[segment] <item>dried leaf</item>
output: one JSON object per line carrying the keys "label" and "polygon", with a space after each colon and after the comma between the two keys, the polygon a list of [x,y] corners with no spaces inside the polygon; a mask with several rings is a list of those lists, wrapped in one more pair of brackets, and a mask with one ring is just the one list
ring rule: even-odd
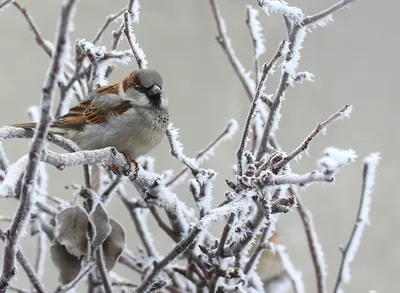
{"label": "dried leaf", "polygon": [[55,239],[50,249],[51,258],[54,264],[58,269],[60,273],[59,279],[62,284],[67,284],[74,280],[79,273],[81,269],[81,261],[76,257],[68,253],[66,246],[62,245]]}
{"label": "dried leaf", "polygon": [[60,244],[65,246],[68,252],[76,257],[80,258],[83,256],[88,254],[88,239],[89,227],[92,225],[87,214],[84,209],[78,206],[74,206],[65,209],[58,213],[56,217],[56,239]]}
{"label": "dried leaf", "polygon": [[104,259],[107,271],[110,271],[115,265],[125,246],[125,232],[123,227],[119,223],[112,219],[110,219],[110,223],[112,228],[112,231],[108,238],[104,241],[103,245]]}
{"label": "dried leaf", "polygon": [[104,208],[102,204],[99,201],[95,207],[93,211],[90,215],[90,218],[94,226],[95,230],[95,236],[92,241],[92,248],[94,252],[106,239],[110,234],[112,230],[112,228],[110,224],[110,220],[107,213]]}

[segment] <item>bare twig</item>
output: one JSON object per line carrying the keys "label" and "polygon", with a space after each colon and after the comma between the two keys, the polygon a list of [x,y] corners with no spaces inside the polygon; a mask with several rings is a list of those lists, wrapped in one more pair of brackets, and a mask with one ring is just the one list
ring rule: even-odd
{"label": "bare twig", "polygon": [[322,250],[321,245],[318,240],[313,221],[311,215],[309,211],[307,211],[301,198],[296,192],[294,188],[289,188],[289,193],[296,198],[298,207],[298,211],[304,226],[310,251],[312,257],[313,265],[315,272],[317,284],[317,293],[327,293],[326,280],[326,266]]}
{"label": "bare twig", "polygon": [[121,17],[124,12],[125,12],[126,8],[123,8],[122,10],[117,13],[108,15],[104,24],[93,39],[92,43],[95,44],[99,41],[101,37],[110,24],[116,20],[120,17]]}
{"label": "bare twig", "polygon": [[[277,126],[276,123],[279,116],[279,110],[281,106],[281,103],[285,95],[287,89],[289,85],[289,79],[290,75],[287,71],[283,71],[282,75],[271,106],[267,121],[265,125],[263,133],[257,153],[256,160],[259,161],[264,154],[266,149],[269,138]],[[299,29],[296,25],[291,31],[288,38],[289,42],[289,52],[287,53],[285,61],[290,62],[293,49],[293,44],[297,41]]]}
{"label": "bare twig", "polygon": [[311,16],[308,16],[304,18],[302,25],[308,25],[313,24],[323,19],[324,18],[329,16],[335,12],[351,4],[351,3],[357,1],[355,0],[343,0],[325,10]]}
{"label": "bare twig", "polygon": [[[112,50],[114,50],[118,47],[125,25],[124,26],[125,21],[123,21],[117,31],[113,32],[113,37]],[[138,20],[138,16],[134,15],[134,7],[135,3],[137,5],[138,0],[129,0],[126,10],[128,12],[133,16],[135,16]]]}
{"label": "bare twig", "polygon": [[361,237],[365,227],[369,222],[369,213],[372,194],[372,188],[375,183],[375,177],[376,169],[380,159],[379,153],[373,153],[364,159],[363,171],[362,175],[363,179],[361,197],[356,221],[354,225],[352,233],[346,246],[342,251],[342,259],[333,293],[339,293],[341,290],[342,283],[348,283],[351,277],[350,272],[350,264],[354,259],[359,246]]}
{"label": "bare twig", "polygon": [[56,289],[54,293],[63,293],[67,292],[71,289],[73,288],[95,267],[95,263],[93,261],[92,263],[88,263],[84,268],[83,267],[77,277],[72,281],[69,283],[62,286],[60,286]]}
{"label": "bare twig", "polygon": [[136,228],[136,230],[144,246],[149,257],[152,257],[157,258],[159,254],[158,253],[154,245],[153,238],[153,237],[150,233],[146,222],[144,218],[143,211],[138,208],[132,207],[132,206],[129,202],[128,203],[124,197],[121,197],[124,203],[127,208]]}
{"label": "bare twig", "polygon": [[283,158],[283,159],[273,166],[273,170],[278,170],[282,168],[289,162],[292,160],[302,152],[308,149],[308,146],[312,139],[317,136],[320,132],[325,130],[327,126],[328,126],[333,122],[341,118],[346,117],[350,115],[352,109],[352,105],[345,105],[338,111],[326,120],[318,124],[317,126],[306,138],[297,148],[288,155]]}
{"label": "bare twig", "polygon": [[96,251],[96,261],[98,270],[99,270],[103,286],[106,293],[113,293],[112,284],[109,279],[108,274],[104,260],[104,258],[103,249],[101,245]]}
{"label": "bare twig", "polygon": [[265,83],[267,79],[268,74],[275,65],[278,59],[282,56],[282,52],[284,49],[286,42],[285,41],[281,42],[281,43],[273,57],[268,64],[264,64],[263,68],[263,72],[259,83],[247,117],[241,140],[240,145],[237,152],[237,161],[238,169],[237,173],[241,176],[243,172],[242,167],[242,161],[243,153],[245,148],[252,119],[256,109],[258,100],[260,97],[264,88]]}
{"label": "bare twig", "polygon": [[0,3],[0,9],[3,9],[4,8],[12,2],[14,0],[5,0],[4,2]]}
{"label": "bare twig", "polygon": [[196,227],[189,233],[189,235],[178,243],[175,247],[164,259],[157,263],[155,265],[153,269],[149,275],[144,279],[142,283],[138,288],[136,292],[138,293],[142,293],[146,292],[147,288],[151,285],[154,279],[165,266],[171,261],[185,251],[194,241],[198,235],[202,230]]}
{"label": "bare twig", "polygon": [[38,44],[46,53],[49,57],[52,57],[52,49],[44,39],[39,30],[37,26],[33,20],[30,14],[26,9],[26,8],[21,5],[17,2],[13,0],[13,5],[21,12],[27,21],[29,25],[30,29],[31,29],[35,36],[35,39]]}
{"label": "bare twig", "polygon": [[100,201],[103,202],[107,202],[107,201],[109,197],[117,186],[118,186],[121,181],[122,176],[116,176],[114,180],[112,182],[102,194],[100,197]]}
{"label": "bare twig", "polygon": [[279,244],[276,248],[276,249],[281,260],[283,269],[284,269],[290,279],[292,283],[293,289],[295,293],[301,293],[305,292],[304,286],[304,282],[303,282],[301,273],[295,268],[289,256],[286,252],[284,246],[280,245]]}
{"label": "bare twig", "polygon": [[[37,234],[37,251],[35,265],[35,271],[40,281],[41,277],[42,278],[44,271],[44,267],[46,255],[46,240],[45,238],[46,236],[43,230],[39,226],[39,230]],[[42,225],[39,222],[38,225]]]}
{"label": "bare twig", "polygon": [[243,86],[250,101],[252,101],[254,96],[255,89],[255,85],[254,81],[249,78],[243,66],[240,62],[235,53],[232,47],[231,42],[227,33],[227,30],[225,22],[218,7],[216,0],[210,0],[210,4],[217,27],[218,33],[217,40],[226,54],[235,72],[239,78]]}
{"label": "bare twig", "polygon": [[[197,153],[195,157],[195,160],[197,164],[201,164],[208,156],[213,154],[213,150],[222,142],[231,138],[234,133],[236,132],[237,128],[237,122],[234,120],[230,120],[226,128],[218,135],[218,137],[202,150]],[[186,167],[183,167],[173,178],[169,180],[166,184],[167,187],[173,186],[180,178],[187,173],[190,169]]]}
{"label": "bare twig", "polygon": [[240,143],[238,150],[236,154],[237,158],[237,174],[240,176],[244,175],[243,174],[243,153],[246,147],[248,136],[250,130],[250,126],[257,106],[258,100],[264,88],[264,87],[267,77],[268,72],[266,63],[265,65],[264,63],[263,69],[263,73],[257,88],[256,93],[251,104],[246,120]]}
{"label": "bare twig", "polygon": [[[21,265],[28,277],[35,290],[39,293],[46,293],[44,286],[41,282],[39,278],[30,264],[19,246],[18,248],[16,256],[16,257],[18,261]],[[0,237],[2,241],[6,241],[6,235],[0,228]]]}
{"label": "bare twig", "polygon": [[35,134],[29,154],[29,161],[26,170],[21,192],[20,200],[20,204],[6,235],[7,239],[4,254],[4,258],[1,278],[0,283],[0,292],[5,292],[11,279],[16,274],[15,259],[20,236],[29,218],[30,212],[34,202],[33,195],[33,188],[36,178],[39,159],[43,146],[51,119],[52,93],[59,74],[62,73],[64,65],[64,56],[66,52],[67,35],[69,30],[70,23],[76,0],[68,0],[62,6],[61,19],[58,30],[58,34],[56,40],[55,52],[49,67],[49,73],[44,84],[41,100],[41,118]]}

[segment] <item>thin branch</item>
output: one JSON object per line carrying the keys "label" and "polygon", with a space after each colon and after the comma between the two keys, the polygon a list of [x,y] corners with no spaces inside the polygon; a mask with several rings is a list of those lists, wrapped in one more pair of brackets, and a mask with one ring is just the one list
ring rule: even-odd
{"label": "thin branch", "polygon": [[99,270],[103,286],[106,293],[113,293],[113,290],[112,285],[109,279],[108,274],[105,263],[104,258],[103,249],[101,245],[96,251],[96,261],[98,270]]}
{"label": "thin branch", "polygon": [[318,124],[317,126],[306,138],[297,148],[288,155],[283,158],[283,159],[273,166],[273,170],[279,170],[292,160],[302,152],[308,149],[309,144],[320,132],[325,130],[327,126],[328,126],[333,122],[341,118],[348,117],[352,110],[352,105],[345,105],[338,111],[330,117],[324,121]]}
{"label": "thin branch", "polygon": [[[123,21],[117,31],[113,32],[113,37],[112,50],[115,50],[118,46],[125,26],[124,24],[125,22]],[[138,0],[129,0],[126,10],[128,12],[132,15],[134,16],[138,19],[138,14],[136,17],[134,14],[134,13],[138,13],[138,11],[135,12],[134,9],[134,4],[138,5]]]}
{"label": "thin branch", "polygon": [[362,189],[357,218],[354,225],[352,233],[346,246],[342,251],[342,258],[335,286],[334,293],[338,293],[341,292],[341,287],[343,283],[348,283],[351,277],[350,272],[350,264],[354,259],[359,247],[360,242],[365,226],[370,223],[368,222],[372,193],[372,188],[375,183],[375,177],[376,169],[380,159],[379,153],[373,153],[364,159],[363,172],[363,178]]}
{"label": "thin branch", "polygon": [[[46,293],[44,286],[41,282],[39,278],[32,267],[22,251],[20,247],[18,247],[18,251],[17,252],[16,257],[18,261],[21,265],[28,277],[30,281],[37,293]],[[0,237],[3,242],[6,241],[6,236],[5,232],[0,229]]]}
{"label": "thin branch", "polygon": [[54,293],[63,293],[67,292],[76,286],[77,286],[80,281],[95,267],[95,263],[93,261],[92,263],[88,263],[84,268],[83,267],[77,277],[72,281],[69,283],[62,286],[60,286],[56,289]]}
{"label": "thin branch", "polygon": [[46,237],[45,233],[41,227],[40,219],[36,219],[40,222],[38,223],[39,227],[39,230],[37,234],[37,249],[35,265],[35,271],[39,279],[39,280],[43,277],[45,261],[46,259],[46,241],[45,237]]}
{"label": "thin branch", "polygon": [[93,39],[92,43],[95,44],[99,41],[101,37],[110,24],[116,20],[120,17],[121,17],[124,12],[125,12],[126,8],[123,8],[122,10],[117,13],[108,15],[104,24]]}
{"label": "thin branch", "polygon": [[290,187],[288,192],[297,199],[298,211],[302,221],[305,230],[310,251],[312,257],[313,265],[315,272],[317,284],[317,293],[327,293],[326,280],[326,267],[325,260],[323,254],[321,245],[318,240],[313,221],[310,212],[306,208],[301,198],[297,193],[294,188]]}
{"label": "thin branch", "polygon": [[[237,122],[234,120],[230,120],[226,128],[218,135],[218,137],[202,150],[197,153],[195,157],[195,161],[198,165],[205,161],[208,157],[209,156],[213,154],[213,151],[220,143],[229,139],[236,133],[238,126],[237,127]],[[166,183],[166,186],[169,187],[173,185],[177,182],[178,182],[180,178],[187,173],[190,169],[186,167],[183,167],[175,176]]]}
{"label": "thin branch", "polygon": [[128,203],[124,197],[121,197],[124,203],[127,208],[136,228],[136,230],[146,250],[148,256],[151,257],[157,258],[159,254],[158,253],[155,246],[154,247],[153,237],[150,233],[147,223],[145,222],[144,215],[139,213],[144,213],[138,209],[140,208],[134,208],[129,202]]}
{"label": "thin branch", "polygon": [[140,69],[145,68],[147,67],[147,63],[143,50],[141,49],[136,41],[136,37],[133,32],[131,20],[132,16],[131,15],[128,11],[125,11],[124,16],[124,25],[125,23],[124,32],[126,37],[133,54],[137,62],[138,68]]}
{"label": "thin branch", "polygon": [[107,202],[109,197],[117,186],[118,186],[121,181],[122,176],[116,176],[114,180],[112,182],[102,194],[101,193],[100,200],[102,202]]}
{"label": "thin branch", "polygon": [[283,269],[284,269],[287,275],[291,281],[293,289],[295,293],[305,293],[305,288],[304,282],[302,278],[302,274],[295,268],[289,256],[285,251],[285,247],[281,245],[276,245],[276,249],[281,261]]}
{"label": "thin branch", "polygon": [[252,254],[250,258],[246,264],[243,273],[246,275],[252,270],[256,263],[262,251],[266,248],[266,244],[268,240],[271,225],[269,223],[264,229],[260,237],[257,245]]}
{"label": "thin branch", "polygon": [[253,100],[251,104],[249,112],[247,116],[240,144],[237,153],[237,163],[238,169],[237,173],[240,177],[243,173],[243,166],[242,168],[243,160],[243,153],[246,146],[247,141],[251,123],[255,112],[257,107],[258,100],[262,93],[268,74],[275,65],[278,59],[282,56],[282,52],[284,49],[286,42],[285,41],[281,42],[281,43],[273,57],[268,64],[264,64],[263,68],[263,72],[259,83]]}
{"label": "thin branch", "polygon": [[44,39],[39,30],[37,26],[29,13],[24,6],[20,5],[18,2],[14,1],[13,4],[23,15],[27,21],[29,25],[30,28],[35,36],[35,39],[38,44],[46,53],[49,57],[52,57],[52,49]]}
{"label": "thin branch", "polygon": [[3,9],[4,8],[12,2],[14,0],[5,0],[4,2],[0,3],[0,9]]}
{"label": "thin branch", "polygon": [[6,235],[7,239],[4,254],[2,273],[0,281],[0,292],[2,293],[6,291],[11,279],[16,274],[15,260],[18,244],[22,233],[29,219],[30,212],[34,202],[34,190],[40,154],[41,154],[51,119],[52,92],[58,77],[63,72],[64,62],[64,57],[66,53],[67,34],[70,28],[70,23],[76,0],[70,0],[63,3],[61,14],[61,19],[57,33],[55,52],[50,65],[43,88],[41,100],[41,118],[37,128],[29,153],[29,160],[23,181],[20,198],[20,204]]}
{"label": "thin branch", "polygon": [[262,186],[275,186],[289,184],[301,186],[314,182],[334,182],[334,177],[330,174],[325,174],[318,171],[315,171],[300,175],[292,173],[285,175],[276,175],[269,171],[263,171],[260,176],[259,181]]}
{"label": "thin branch", "polygon": [[[279,112],[281,105],[281,103],[285,95],[287,89],[289,85],[289,80],[290,76],[288,72],[284,70],[281,76],[281,78],[272,103],[266,124],[265,124],[263,133],[256,156],[256,160],[259,161],[265,153],[269,139],[276,127],[278,116],[279,118]],[[299,30],[299,26],[294,26],[288,36],[289,46],[289,50],[286,56],[285,62],[288,63],[292,58],[293,49],[293,45],[296,41],[298,37]],[[294,65],[297,66],[297,64]]]}
{"label": "thin branch", "polygon": [[258,100],[264,88],[267,77],[268,72],[266,63],[263,67],[263,73],[257,88],[256,93],[252,101],[246,120],[244,128],[240,142],[239,147],[236,154],[237,158],[237,174],[242,177],[243,174],[243,154],[246,147],[247,142],[251,124],[253,119],[253,117],[257,107]]}
{"label": "thin branch", "polygon": [[202,230],[202,229],[195,227],[188,235],[188,236],[176,244],[175,248],[162,260],[160,262],[156,263],[153,269],[147,277],[143,281],[136,291],[138,293],[142,293],[147,292],[147,289],[151,286],[154,279],[160,272],[163,268],[169,264],[172,260],[187,250],[189,246],[193,243]]}
{"label": "thin branch", "polygon": [[339,10],[351,4],[351,3],[357,1],[355,0],[343,0],[325,10],[311,16],[309,16],[305,17],[302,23],[303,26],[313,24],[317,22]]}
{"label": "thin branch", "polygon": [[235,219],[235,214],[233,213],[231,214],[230,214],[229,218],[225,226],[220,240],[218,246],[217,251],[217,255],[223,257],[225,246],[230,234],[233,227],[233,223]]}
{"label": "thin branch", "polygon": [[210,4],[217,27],[218,33],[217,40],[226,54],[235,72],[239,78],[243,86],[250,101],[252,101],[254,96],[255,88],[255,84],[253,80],[248,76],[243,66],[237,57],[232,47],[231,42],[227,33],[227,28],[224,20],[218,7],[216,0],[210,0]]}

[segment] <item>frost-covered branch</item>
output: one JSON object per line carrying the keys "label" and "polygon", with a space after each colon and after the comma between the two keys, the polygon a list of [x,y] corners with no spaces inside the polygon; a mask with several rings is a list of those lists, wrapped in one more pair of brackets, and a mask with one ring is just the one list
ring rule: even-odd
{"label": "frost-covered branch", "polygon": [[295,158],[304,151],[307,151],[309,143],[313,140],[312,139],[320,133],[325,131],[327,126],[328,126],[333,122],[339,119],[343,119],[345,117],[349,117],[352,111],[352,105],[344,105],[341,109],[326,120],[318,124],[316,128],[309,134],[299,147],[298,147],[288,155],[286,156],[273,167],[275,169],[280,169],[286,165],[289,162]]}
{"label": "frost-covered branch", "polygon": [[35,202],[33,189],[34,189],[39,161],[40,154],[41,154],[51,119],[52,92],[59,76],[63,71],[68,40],[68,33],[71,27],[72,16],[75,8],[76,0],[69,0],[62,5],[61,18],[55,43],[55,51],[44,84],[41,100],[41,117],[31,147],[29,154],[29,159],[24,178],[20,198],[20,204],[6,235],[7,238],[3,261],[2,273],[0,281],[0,292],[5,292],[11,279],[16,274],[15,261],[18,244],[22,233],[25,228],[30,215],[31,210]]}
{"label": "frost-covered branch", "polygon": [[[20,247],[19,246],[16,255],[16,257],[18,261],[24,270],[28,277],[35,290],[39,293],[46,293],[44,286],[30,264],[22,251]],[[0,229],[0,237],[3,242],[6,241],[6,236],[5,232]]]}
{"label": "frost-covered branch", "polygon": [[124,16],[124,24],[125,22],[124,32],[133,54],[136,60],[139,69],[146,68],[147,68],[147,62],[146,57],[143,51],[137,42],[135,34],[133,33],[132,22],[132,15],[128,12],[130,11],[125,11]]}
{"label": "frost-covered branch", "polygon": [[[237,122],[234,120],[230,120],[226,128],[207,146],[203,149],[198,152],[195,157],[195,162],[199,165],[201,164],[214,154],[216,147],[220,145],[224,141],[232,139],[233,135],[237,132],[238,126]],[[184,167],[172,178],[166,183],[166,186],[174,186],[187,172],[191,168]]]}
{"label": "frost-covered branch", "polygon": [[108,15],[104,24],[100,29],[94,38],[92,42],[94,44],[95,44],[99,41],[106,30],[110,24],[118,19],[123,15],[126,10],[124,7],[122,10],[117,13]]}
{"label": "frost-covered branch", "polygon": [[302,221],[306,233],[307,239],[308,244],[312,258],[314,268],[316,276],[317,286],[317,293],[327,293],[326,280],[327,273],[326,269],[326,265],[322,248],[317,236],[312,217],[309,211],[305,207],[300,196],[299,196],[294,188],[290,188],[289,191],[297,200],[298,211]]}
{"label": "frost-covered branch", "polygon": [[342,259],[337,279],[335,286],[334,293],[338,293],[341,292],[341,287],[343,283],[348,284],[351,278],[350,269],[350,264],[352,263],[359,248],[361,239],[365,226],[369,224],[369,215],[372,198],[372,193],[375,182],[376,171],[380,160],[380,156],[379,153],[372,153],[364,159],[362,179],[363,179],[361,196],[357,218],[349,240],[346,246],[342,251]]}
{"label": "frost-covered branch", "polygon": [[243,86],[250,101],[252,101],[254,96],[255,90],[255,83],[250,77],[250,73],[247,72],[237,57],[231,44],[231,41],[228,35],[227,30],[226,24],[222,16],[217,4],[216,0],[210,0],[210,3],[215,21],[217,26],[218,33],[217,40],[226,54],[235,72],[239,78]]}
{"label": "frost-covered branch", "polygon": [[330,16],[335,12],[346,7],[357,0],[343,0],[330,7],[325,10],[310,16],[305,17],[303,20],[302,25],[306,25],[315,24],[320,21]]}
{"label": "frost-covered branch", "polygon": [[277,251],[282,263],[282,266],[291,280],[293,288],[295,293],[305,293],[305,287],[301,272],[298,271],[294,266],[294,265],[289,256],[286,252],[286,247],[282,246],[283,245],[278,245],[276,248]]}

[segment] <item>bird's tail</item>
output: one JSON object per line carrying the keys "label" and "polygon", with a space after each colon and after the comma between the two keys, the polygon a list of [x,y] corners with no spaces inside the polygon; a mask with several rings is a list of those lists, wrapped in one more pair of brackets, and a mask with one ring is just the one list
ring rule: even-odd
{"label": "bird's tail", "polygon": [[[71,138],[76,132],[76,130],[64,128],[57,127],[53,125],[50,125],[50,127],[48,130],[49,133],[55,134],[63,136],[67,138]],[[19,124],[13,124],[9,126],[20,128],[31,129],[35,129],[37,125],[37,123],[23,123]]]}
{"label": "bird's tail", "polygon": [[19,124],[14,124],[9,126],[21,128],[26,128],[31,129],[36,128],[37,123],[23,123]]}

